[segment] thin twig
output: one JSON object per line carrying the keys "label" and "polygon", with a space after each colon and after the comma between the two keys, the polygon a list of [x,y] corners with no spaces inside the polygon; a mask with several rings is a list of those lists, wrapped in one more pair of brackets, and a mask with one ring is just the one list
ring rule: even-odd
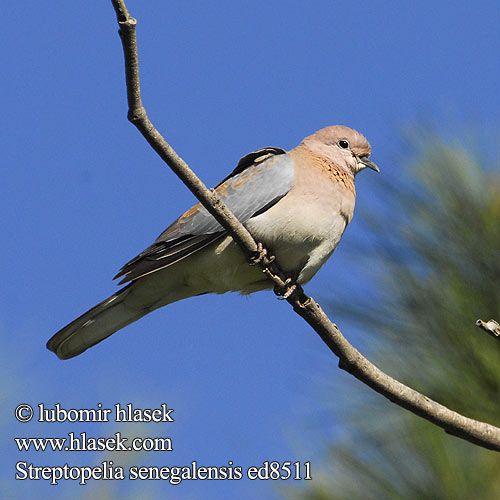
{"label": "thin twig", "polygon": [[[394,379],[380,370],[357,351],[345,338],[337,327],[329,319],[317,303],[303,293],[299,286],[297,290],[286,299],[294,309],[320,336],[334,354],[339,357],[339,367],[347,371],[364,383],[393,402],[439,426],[449,433],[485,448],[500,451],[500,428],[465,417],[443,406]],[[125,57],[127,92],[129,108],[128,118],[140,131],[152,147],[172,169],[203,205],[229,233],[240,247],[249,261],[255,256],[257,246],[251,235],[220,200],[216,194],[205,186],[188,166],[175,152],[151,123],[142,104],[140,92],[138,58],[136,40],[136,20],[130,16],[123,0],[111,0],[117,15]],[[269,278],[283,288],[285,276],[280,272],[277,264],[264,257],[260,263]]]}
{"label": "thin twig", "polygon": [[[137,20],[130,16],[124,1],[112,1],[120,28],[119,33],[124,51],[126,78],[127,96],[129,109],[127,117],[130,122],[134,124],[152,147],[218,222],[229,232],[235,241],[239,245],[248,261],[252,262],[257,252],[257,247],[256,243],[248,231],[236,218],[213,190],[209,190],[196,175],[187,164],[174,150],[149,120],[141,99],[136,31]],[[278,290],[286,289],[285,284],[286,277],[273,260],[265,256],[258,261],[264,272],[274,283]],[[308,298],[303,295],[302,287],[298,287],[294,296],[302,302]]]}
{"label": "thin twig", "polygon": [[494,338],[498,340],[500,340],[500,324],[496,321],[493,319],[491,319],[487,322],[484,321],[480,319],[476,320],[476,325],[485,331]]}

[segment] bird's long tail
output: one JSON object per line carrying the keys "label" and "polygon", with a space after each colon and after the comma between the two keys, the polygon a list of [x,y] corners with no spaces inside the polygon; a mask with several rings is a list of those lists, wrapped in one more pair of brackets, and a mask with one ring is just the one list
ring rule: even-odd
{"label": "bird's long tail", "polygon": [[47,348],[53,351],[61,359],[68,359],[78,355],[128,325],[161,306],[195,295],[199,293],[188,287],[183,286],[182,274],[170,272],[166,270],[139,279],[132,282],[76,319],[56,333],[47,343]]}
{"label": "bird's long tail", "polygon": [[153,309],[146,307],[139,308],[132,307],[128,299],[135,283],[131,283],[97,305],[54,334],[47,344],[47,348],[51,350],[61,359],[68,359],[80,354],[90,347],[100,342],[120,329],[137,320]]}

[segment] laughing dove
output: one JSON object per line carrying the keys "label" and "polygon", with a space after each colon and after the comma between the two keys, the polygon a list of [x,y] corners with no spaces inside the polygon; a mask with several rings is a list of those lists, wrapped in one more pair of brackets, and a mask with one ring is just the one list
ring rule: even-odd
{"label": "laughing dove", "polygon": [[[356,174],[367,167],[379,172],[378,167],[369,160],[370,145],[362,134],[343,126],[329,126],[304,139],[300,145],[288,152],[279,148],[264,148],[242,158],[233,172],[216,187],[216,193],[257,240],[275,257],[279,267],[299,285],[309,281],[335,250],[347,225],[352,219],[355,202],[354,178]],[[121,283],[130,283],[56,333],[46,345],[62,359],[74,357],[124,327],[156,309],[179,300],[202,294],[235,291],[245,294],[272,288],[272,284],[258,268],[247,265],[243,254],[233,240],[199,202],[167,228],[154,243],[122,268],[116,277],[122,277]]]}

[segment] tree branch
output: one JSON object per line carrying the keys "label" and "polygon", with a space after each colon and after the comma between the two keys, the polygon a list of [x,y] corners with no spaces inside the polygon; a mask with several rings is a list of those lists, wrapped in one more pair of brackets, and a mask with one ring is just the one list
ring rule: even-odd
{"label": "tree branch", "polygon": [[[299,285],[296,291],[286,299],[300,316],[315,330],[330,349],[339,359],[339,366],[388,399],[439,426],[447,432],[477,445],[500,452],[500,429],[489,424],[477,421],[458,414],[399,382],[380,370],[363,356],[351,345],[314,300],[306,296]],[[140,91],[138,58],[136,38],[136,20],[130,16],[123,0],[112,0],[120,28],[119,32],[123,46],[125,61],[127,93],[129,109],[128,118],[139,130],[153,148],[170,167],[203,205],[228,232],[239,246],[249,261],[255,258],[257,246],[251,235],[222,202],[213,190],[208,189],[166,141],[150,121],[142,104]],[[264,257],[259,263],[266,274],[282,291],[285,286],[285,277],[276,262]]]}
{"label": "tree branch", "polygon": [[[248,261],[252,262],[255,258],[258,246],[248,231],[236,218],[213,190],[209,190],[195,174],[187,164],[173,149],[150,121],[142,102],[140,90],[139,69],[136,35],[136,29],[137,21],[129,15],[125,2],[112,0],[120,27],[119,32],[124,52],[126,79],[127,97],[129,109],[127,117],[130,122],[134,124],[152,147],[181,180],[208,211],[231,235],[235,241],[240,247]],[[286,290],[285,276],[273,260],[263,256],[259,262],[264,272],[275,284],[278,290]],[[301,287],[297,287],[295,297],[303,303],[306,298]]]}
{"label": "tree branch", "polygon": [[487,322],[484,321],[480,319],[476,320],[476,325],[485,331],[494,338],[498,340],[500,340],[500,324],[496,321],[495,320],[491,319]]}

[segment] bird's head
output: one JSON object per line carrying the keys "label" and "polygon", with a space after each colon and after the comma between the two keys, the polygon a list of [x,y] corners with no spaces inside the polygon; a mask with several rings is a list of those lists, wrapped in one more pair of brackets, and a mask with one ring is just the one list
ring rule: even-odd
{"label": "bird's head", "polygon": [[357,131],[344,126],[335,125],[324,128],[307,137],[303,140],[302,145],[306,147],[312,152],[326,158],[341,167],[355,175],[366,167],[378,172],[380,171],[376,164],[369,160],[371,150],[371,146],[364,136]]}

